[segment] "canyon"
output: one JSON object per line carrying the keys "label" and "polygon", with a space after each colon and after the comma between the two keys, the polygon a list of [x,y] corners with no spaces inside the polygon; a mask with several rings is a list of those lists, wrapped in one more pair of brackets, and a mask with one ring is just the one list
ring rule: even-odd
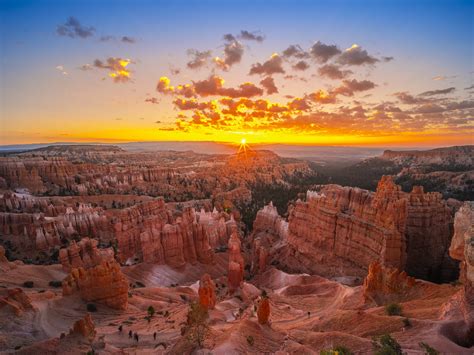
{"label": "canyon", "polygon": [[[375,191],[334,184],[320,184],[317,168],[303,160],[282,158],[268,151],[249,151],[247,155],[210,155],[187,152],[127,151],[117,146],[52,146],[0,157],[0,313],[0,349],[9,353],[168,353],[315,353],[343,346],[355,353],[372,353],[372,338],[390,334],[407,353],[422,353],[421,343],[428,344],[442,353],[471,354],[474,344],[474,255],[471,243],[474,236],[474,205],[416,185],[406,192],[395,174],[380,177]],[[423,154],[415,152],[384,152],[383,157],[413,170],[445,161],[472,167],[470,149],[449,149]],[[394,304],[401,308],[398,314],[387,314],[387,307]],[[202,335],[200,346],[195,340]]]}

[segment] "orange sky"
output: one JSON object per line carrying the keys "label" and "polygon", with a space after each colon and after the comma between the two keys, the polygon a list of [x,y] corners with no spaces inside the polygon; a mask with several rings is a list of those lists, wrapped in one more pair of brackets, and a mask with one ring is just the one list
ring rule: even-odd
{"label": "orange sky", "polygon": [[[467,29],[471,24],[464,8],[445,7],[415,8],[408,15],[403,7],[353,7],[349,2],[342,8],[305,3],[305,10],[285,6],[265,9],[266,17],[255,16],[255,7],[240,5],[232,17],[222,15],[224,8],[186,8],[170,6],[144,9],[128,14],[98,6],[92,15],[73,1],[70,8],[45,9],[36,4],[6,10],[2,59],[0,144],[64,142],[196,141],[238,142],[245,137],[250,144],[272,143],[331,145],[410,146],[433,146],[474,144],[474,107],[472,77],[472,35]],[[179,17],[188,25],[168,31],[149,16],[160,10],[160,20],[170,24]],[[376,22],[366,21],[361,28],[361,19],[374,18],[374,12],[389,25],[382,28]],[[400,29],[389,24],[403,18],[405,26]],[[449,28],[439,27],[439,16],[450,24]],[[190,22],[199,12],[202,23]],[[111,12],[115,15],[102,20],[101,14]],[[283,13],[287,24],[280,25]]]}

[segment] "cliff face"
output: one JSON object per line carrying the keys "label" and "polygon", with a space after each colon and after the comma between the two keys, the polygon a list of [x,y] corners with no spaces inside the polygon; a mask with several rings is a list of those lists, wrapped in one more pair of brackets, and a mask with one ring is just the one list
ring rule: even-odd
{"label": "cliff face", "polygon": [[297,256],[303,258],[305,267],[320,273],[333,274],[342,273],[363,276],[366,272],[368,265],[374,260],[379,260],[384,264],[403,269],[406,261],[405,222],[407,214],[407,199],[399,199],[403,193],[389,178],[385,178],[380,181],[376,194],[365,190],[334,185],[326,185],[318,192],[307,191],[307,202],[298,202],[289,217],[289,226],[288,243],[294,250]]}
{"label": "cliff face", "polygon": [[[403,193],[399,186],[394,184],[391,177],[385,176],[380,181],[375,193],[357,188],[343,187],[336,185],[323,185],[316,191],[308,191],[306,201],[298,201],[290,212],[287,231],[284,222],[269,205],[260,211],[254,225],[253,265],[259,264],[260,255],[290,270],[316,273],[326,275],[365,276],[371,262],[375,260],[387,266],[407,271],[408,275],[433,281],[445,281],[454,279],[456,275],[456,263],[448,257],[447,251],[451,240],[451,230],[452,218],[451,211],[439,193],[424,193],[422,188],[417,187],[410,193]],[[285,246],[279,251],[271,250],[276,241],[284,241]],[[269,258],[258,249],[262,247],[271,254]]]}
{"label": "cliff face", "polygon": [[455,216],[454,227],[454,234],[449,252],[454,259],[461,261],[460,274],[460,279],[463,284],[463,290],[461,291],[462,309],[466,325],[467,338],[469,339],[471,345],[474,344],[474,202],[469,201],[464,203]]}
{"label": "cliff face", "polygon": [[385,151],[381,157],[383,159],[390,160],[401,166],[424,166],[428,165],[445,166],[463,166],[472,168],[474,165],[474,146],[455,146],[453,147],[441,148],[424,151],[391,151],[389,150]]}

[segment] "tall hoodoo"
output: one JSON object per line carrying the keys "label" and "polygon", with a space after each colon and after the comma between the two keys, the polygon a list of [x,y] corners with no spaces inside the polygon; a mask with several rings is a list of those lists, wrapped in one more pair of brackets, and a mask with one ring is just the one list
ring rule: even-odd
{"label": "tall hoodoo", "polygon": [[206,309],[214,309],[216,302],[215,285],[211,278],[209,274],[204,274],[201,279],[199,283],[199,289],[198,291],[200,304]]}
{"label": "tall hoodoo", "polygon": [[231,236],[229,240],[228,247],[229,258],[228,273],[228,281],[229,291],[233,292],[239,288],[243,280],[244,270],[244,261],[243,257],[241,253],[241,242],[238,233],[234,232]]}

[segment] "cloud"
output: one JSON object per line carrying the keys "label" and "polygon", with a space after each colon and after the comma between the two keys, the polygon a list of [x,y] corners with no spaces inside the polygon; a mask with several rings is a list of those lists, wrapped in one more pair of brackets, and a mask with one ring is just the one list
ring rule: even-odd
{"label": "cloud", "polygon": [[128,36],[123,36],[122,35],[121,42],[133,44],[134,43],[136,43],[136,39],[132,37]]}
{"label": "cloud", "polygon": [[68,73],[65,69],[63,65],[58,65],[57,67],[56,65],[56,70],[58,70],[58,71],[62,73],[60,74],[67,75],[68,75]]}
{"label": "cloud", "polygon": [[345,78],[353,73],[352,71],[348,70],[341,70],[339,66],[331,64],[328,64],[321,66],[318,70],[319,75],[325,77],[332,79],[341,79]]}
{"label": "cloud", "polygon": [[306,61],[302,60],[293,65],[293,69],[300,71],[304,71],[308,69],[310,66]]}
{"label": "cloud", "polygon": [[289,58],[293,57],[299,59],[306,59],[310,57],[310,55],[306,52],[298,45],[291,45],[283,51],[282,54],[283,57]]}
{"label": "cloud", "polygon": [[383,56],[382,59],[382,61],[387,62],[393,61],[394,59],[394,57],[392,56]]}
{"label": "cloud", "polygon": [[419,96],[432,96],[451,93],[455,91],[455,87],[449,87],[449,88],[437,90],[427,91],[419,94]]}
{"label": "cloud", "polygon": [[159,99],[154,97],[149,97],[151,98],[147,98],[146,97],[145,102],[148,102],[152,104],[159,104],[160,102],[160,100]]}
{"label": "cloud", "polygon": [[393,94],[401,103],[409,105],[418,104],[423,103],[427,101],[426,99],[418,98],[412,95],[407,92],[397,92]]}
{"label": "cloud", "polygon": [[340,94],[346,96],[353,96],[355,92],[367,91],[368,90],[375,88],[376,85],[372,81],[366,80],[359,81],[355,79],[351,79],[353,80],[343,80],[343,85],[340,86],[332,91],[333,94]]}
{"label": "cloud", "polygon": [[364,65],[372,65],[379,61],[379,59],[369,55],[367,51],[363,49],[358,45],[354,44],[349,48],[347,49],[338,57],[337,62],[343,65],[353,65],[357,66]]}
{"label": "cloud", "polygon": [[78,68],[83,71],[93,70],[94,67],[90,64],[85,64],[83,65],[82,65]]}
{"label": "cloud", "polygon": [[238,88],[223,88],[224,81],[221,77],[213,75],[209,79],[195,82],[193,84],[196,94],[202,97],[209,96],[214,96],[218,95],[223,96],[227,96],[232,98],[241,97],[247,97],[259,96],[263,94],[263,89],[260,88],[249,82],[244,83],[239,85]]}
{"label": "cloud", "polygon": [[198,102],[197,100],[193,99],[182,99],[178,98],[173,101],[174,105],[181,110],[191,110],[196,109],[200,110],[211,109],[215,109],[216,107],[216,103],[215,101],[203,102]]}
{"label": "cloud", "polygon": [[260,81],[260,83],[265,89],[267,94],[270,95],[276,93],[278,93],[278,89],[276,86],[273,78],[269,76]]}
{"label": "cloud", "polygon": [[263,35],[258,34],[258,32],[250,32],[246,30],[241,30],[240,35],[239,33],[239,38],[243,40],[251,40],[259,42],[263,42],[265,38]]}
{"label": "cloud", "polygon": [[93,65],[95,68],[109,70],[109,75],[113,80],[114,82],[119,83],[123,83],[131,81],[131,72],[126,67],[132,62],[128,59],[126,59],[115,57],[108,57],[105,62],[98,59],[95,60]]}
{"label": "cloud", "polygon": [[257,74],[268,76],[278,73],[284,74],[286,72],[283,68],[283,62],[282,57],[275,53],[271,57],[271,58],[263,63],[264,64],[259,63],[253,64],[249,72],[250,75]]}
{"label": "cloud", "polygon": [[109,35],[103,35],[105,36],[101,36],[100,39],[101,42],[105,42],[112,41],[116,40],[115,36]]}
{"label": "cloud", "polygon": [[314,59],[321,63],[325,63],[330,59],[335,56],[341,53],[341,50],[335,45],[328,45],[318,41],[310,48],[310,53]]}
{"label": "cloud", "polygon": [[77,37],[81,38],[85,38],[93,36],[96,28],[89,26],[89,27],[81,25],[79,21],[74,17],[70,16],[65,23],[57,26],[56,33],[61,36],[67,36],[71,38],[75,38]]}
{"label": "cloud", "polygon": [[336,97],[333,93],[327,92],[323,90],[319,90],[315,92],[308,95],[308,98],[312,101],[318,103],[325,104],[329,104],[336,103]]}
{"label": "cloud", "polygon": [[193,58],[188,62],[187,63],[187,67],[191,69],[197,69],[201,68],[207,64],[209,59],[212,57],[212,52],[209,50],[205,51],[201,51],[194,49],[188,49],[187,53],[187,55]]}
{"label": "cloud", "polygon": [[213,60],[217,67],[221,69],[226,71],[230,69],[234,64],[240,63],[244,53],[244,47],[240,42],[236,40],[234,36],[230,34],[226,34],[228,35],[224,35],[224,39],[228,38],[228,42],[224,46],[224,53],[223,58],[215,57]]}
{"label": "cloud", "polygon": [[[132,44],[136,43],[136,39],[132,37],[128,36],[123,36],[120,38],[120,42],[131,44]],[[117,39],[117,37],[110,35],[105,35],[100,37],[100,41],[103,42],[116,41]]]}
{"label": "cloud", "polygon": [[474,85],[472,85],[470,86],[465,88],[464,90],[470,90],[474,89]]}
{"label": "cloud", "polygon": [[242,97],[250,97],[263,95],[263,89],[258,87],[252,83],[248,82],[242,83],[236,88],[225,88],[223,85],[225,80],[216,75],[211,75],[208,79],[194,82],[191,84],[179,85],[175,87],[170,85],[170,80],[166,77],[161,77],[157,85],[157,91],[164,94],[179,95],[189,98],[215,96],[224,96],[233,98]]}

